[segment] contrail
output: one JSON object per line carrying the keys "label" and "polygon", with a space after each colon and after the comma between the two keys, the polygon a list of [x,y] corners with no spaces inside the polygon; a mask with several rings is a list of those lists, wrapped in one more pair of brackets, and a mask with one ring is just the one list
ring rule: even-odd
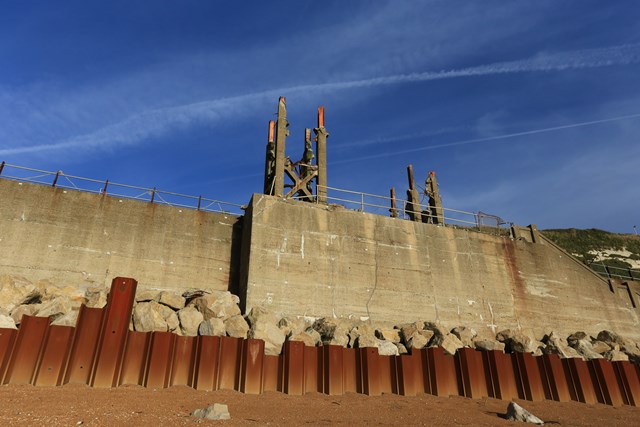
{"label": "contrail", "polygon": [[[624,120],[636,118],[640,118],[640,113],[598,120],[575,123],[564,125],[525,131],[495,136],[471,139],[432,145],[415,148],[359,157],[358,160],[364,160],[387,157],[391,156],[418,152],[442,148],[479,143],[535,134],[551,132],[560,130],[588,126],[604,123]],[[351,161],[344,160],[333,162],[333,164],[351,163]]]}
{"label": "contrail", "polygon": [[52,144],[42,144],[23,147],[8,148],[0,150],[0,155],[10,155],[40,152],[73,148],[92,149],[135,144],[154,136],[163,134],[172,129],[188,126],[194,122],[204,121],[210,124],[227,118],[233,114],[241,114],[246,105],[255,105],[261,102],[269,102],[279,95],[291,96],[304,93],[315,93],[383,86],[467,77],[534,72],[559,71],[571,69],[583,69],[640,63],[640,45],[635,44],[557,53],[543,53],[527,59],[489,64],[455,70],[431,71],[419,73],[403,74],[356,80],[315,84],[307,84],[269,90],[172,107],[152,110],[132,116],[122,121],[90,133]]}

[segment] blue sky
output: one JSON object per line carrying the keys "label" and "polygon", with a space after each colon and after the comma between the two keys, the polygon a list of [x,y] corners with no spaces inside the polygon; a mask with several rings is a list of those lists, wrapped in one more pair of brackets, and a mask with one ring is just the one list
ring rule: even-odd
{"label": "blue sky", "polygon": [[636,1],[337,1],[243,2],[199,1],[21,2],[0,0],[0,159],[9,163],[90,177],[243,203],[262,189],[267,123],[274,115],[279,94],[287,98],[291,134],[286,152],[296,161],[301,155],[304,127],[314,127],[317,105],[325,105],[328,132],[329,186],[386,195],[392,185],[402,197],[406,188],[406,165],[412,163],[419,184],[431,169],[437,173],[445,207],[493,213],[518,224],[536,223],[540,228],[593,227],[630,234],[640,222],[640,7]]}

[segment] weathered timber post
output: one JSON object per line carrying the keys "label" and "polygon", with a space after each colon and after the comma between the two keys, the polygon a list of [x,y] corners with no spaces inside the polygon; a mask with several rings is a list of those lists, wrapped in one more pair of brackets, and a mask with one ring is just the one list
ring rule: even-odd
{"label": "weathered timber post", "polygon": [[436,178],[436,175],[434,171],[430,171],[428,176],[425,182],[425,193],[429,198],[428,205],[429,203],[429,212],[431,220],[435,224],[444,224],[444,216],[441,197],[439,193],[439,189]]}
{"label": "weathered timber post", "polygon": [[324,111],[324,106],[320,106],[318,109],[318,127],[313,130],[316,135],[316,148],[318,173],[316,185],[316,198],[319,203],[327,203],[327,169],[326,148],[326,144],[329,134],[325,128]]}
{"label": "weathered timber post", "polygon": [[275,123],[272,119],[269,123],[268,139],[266,147],[265,167],[264,182],[264,194],[273,195],[273,190],[275,166],[276,157],[275,138]]}
{"label": "weathered timber post", "polygon": [[407,190],[407,194],[408,200],[407,199],[406,209],[408,213],[411,220],[421,222],[421,211],[418,191],[416,190],[415,186],[413,170],[412,165],[408,165],[407,169],[409,185],[409,190]]}
{"label": "weathered timber post", "polygon": [[398,214],[396,202],[396,196],[395,189],[393,186],[390,190],[390,194],[391,208],[389,209],[390,213],[391,218],[397,218]]}
{"label": "weathered timber post", "polygon": [[275,174],[274,181],[275,181],[273,194],[278,197],[284,197],[285,153],[286,138],[289,134],[288,128],[289,124],[286,118],[286,99],[280,96],[278,106],[278,112],[276,138],[275,149]]}

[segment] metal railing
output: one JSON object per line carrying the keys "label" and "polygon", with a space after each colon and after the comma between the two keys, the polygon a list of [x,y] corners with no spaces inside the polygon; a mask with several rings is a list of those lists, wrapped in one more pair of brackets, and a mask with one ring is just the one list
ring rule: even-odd
{"label": "metal railing", "polygon": [[108,180],[99,180],[66,174],[61,171],[53,172],[9,164],[2,162],[0,166],[0,179],[44,185],[53,187],[73,190],[124,199],[138,200],[156,204],[209,212],[216,212],[235,215],[244,215],[244,205],[197,196],[188,195],[150,188],[129,185],[112,182]]}
{"label": "metal railing", "polygon": [[640,270],[630,268],[618,267],[607,265],[603,263],[592,262],[588,264],[594,271],[604,277],[612,279],[618,279],[640,281]]}
{"label": "metal railing", "polygon": [[[326,186],[327,194],[327,202],[333,204],[339,204],[353,210],[387,216],[391,214],[391,197],[355,191]],[[445,225],[473,228],[477,230],[495,232],[499,234],[504,234],[505,227],[510,227],[511,223],[506,222],[495,216],[481,213],[476,213],[448,208],[439,208],[440,215]],[[401,199],[396,199],[398,218],[409,219],[413,216],[417,216],[428,222],[433,222],[438,217],[430,212],[426,204],[421,204],[417,210],[408,208],[408,204]],[[488,217],[495,218],[495,226],[487,224],[483,219]]]}

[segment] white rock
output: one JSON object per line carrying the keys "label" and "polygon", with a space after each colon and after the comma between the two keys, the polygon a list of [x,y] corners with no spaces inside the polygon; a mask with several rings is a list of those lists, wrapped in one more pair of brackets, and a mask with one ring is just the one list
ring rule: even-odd
{"label": "white rock", "polygon": [[14,321],[10,316],[2,315],[0,313],[0,328],[17,329]]}
{"label": "white rock", "polygon": [[195,417],[204,419],[213,420],[227,420],[231,419],[230,413],[229,413],[227,405],[215,403],[215,404],[202,409],[197,409],[190,414]]}
{"label": "white rock", "polygon": [[72,306],[68,296],[58,296],[46,302],[42,303],[38,311],[38,317],[49,317],[53,320],[64,315],[68,313],[72,310]]}
{"label": "white rock", "polygon": [[249,330],[249,326],[245,319],[240,315],[234,315],[224,320],[224,324],[227,335],[233,337],[242,338],[246,338]]}
{"label": "white rock", "polygon": [[74,327],[76,326],[78,314],[78,311],[74,310],[73,310],[64,315],[59,317],[52,322],[51,325],[67,326]]}
{"label": "white rock", "polygon": [[11,313],[11,317],[12,317],[16,325],[21,323],[22,315],[34,316],[36,315],[41,305],[42,304],[23,304],[15,307]]}
{"label": "white rock", "polygon": [[507,409],[506,418],[509,420],[514,421],[531,423],[539,425],[543,425],[544,423],[542,420],[532,414],[521,406],[514,402],[510,402]]}
{"label": "white rock", "polygon": [[186,336],[194,336],[198,335],[199,324],[200,325],[204,319],[202,314],[194,307],[190,306],[191,307],[186,307],[178,311],[177,313],[180,323],[182,334]]}
{"label": "white rock", "polygon": [[158,302],[176,310],[182,309],[185,305],[185,299],[180,295],[171,292],[165,291],[161,291]]}
{"label": "white rock", "polygon": [[202,321],[199,325],[198,329],[199,335],[204,336],[226,336],[225,322],[221,319],[215,318],[210,318],[210,319]]}
{"label": "white rock", "polygon": [[167,308],[154,301],[142,302],[136,305],[133,310],[133,321],[135,330],[141,332],[150,332],[155,331],[166,332],[168,328],[167,322],[161,312],[162,307]]}

